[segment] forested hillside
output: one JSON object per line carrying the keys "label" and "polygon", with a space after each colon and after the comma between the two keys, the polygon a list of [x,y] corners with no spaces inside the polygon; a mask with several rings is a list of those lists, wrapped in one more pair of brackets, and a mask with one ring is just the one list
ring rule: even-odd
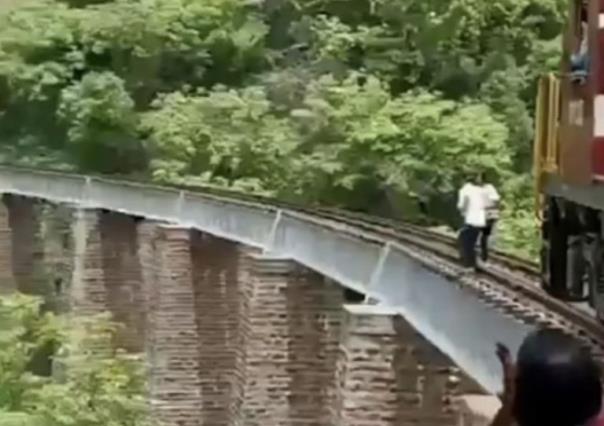
{"label": "forested hillside", "polygon": [[26,0],[7,2],[0,10],[0,142],[3,161],[77,169],[81,171],[143,175],[164,182],[225,186],[310,203],[322,203],[400,217],[414,215],[420,203],[430,217],[452,224],[454,194],[465,173],[484,165],[506,198],[501,241],[505,247],[534,253],[531,187],[529,176],[536,76],[557,66],[566,0],[291,0]]}
{"label": "forested hillside", "polygon": [[[127,355],[121,350],[93,351],[89,348],[110,348],[118,326],[107,319],[106,315],[85,318],[66,316],[57,316],[47,312],[41,313],[42,300],[22,295],[0,295],[0,399],[0,426],[153,426],[148,417],[148,407],[146,399],[147,381],[145,365],[140,356]],[[47,356],[54,352],[52,362]]]}

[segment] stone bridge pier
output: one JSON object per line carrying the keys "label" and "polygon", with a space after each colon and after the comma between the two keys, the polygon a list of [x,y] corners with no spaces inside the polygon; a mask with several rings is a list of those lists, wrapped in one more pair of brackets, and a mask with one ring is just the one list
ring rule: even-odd
{"label": "stone bridge pier", "polygon": [[361,303],[342,287],[286,258],[260,253],[250,248],[187,228],[103,210],[51,204],[34,199],[5,194],[0,205],[0,292],[18,291],[43,297],[49,309],[67,313],[92,314],[108,311],[124,326],[115,343],[131,352],[145,353],[149,368],[149,399],[154,418],[163,426],[342,426],[457,425],[456,396],[477,388],[459,372],[448,358],[439,352],[393,310]]}

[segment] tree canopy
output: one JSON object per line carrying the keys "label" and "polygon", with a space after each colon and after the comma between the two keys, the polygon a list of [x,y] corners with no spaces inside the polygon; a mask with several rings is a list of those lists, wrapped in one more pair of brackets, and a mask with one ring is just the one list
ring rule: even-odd
{"label": "tree canopy", "polygon": [[[0,426],[150,426],[146,396],[146,371],[142,360],[111,349],[116,326],[104,316],[89,318],[80,318],[76,321],[46,313],[41,313],[41,300],[22,295],[0,296]],[[106,347],[107,351],[98,351],[98,347]]]}
{"label": "tree canopy", "polygon": [[[452,199],[465,174],[483,167],[506,196],[508,230],[531,223],[527,201],[536,77],[557,66],[566,1],[560,0],[356,0],[352,2],[337,0],[26,0],[0,7],[0,153],[4,161],[49,165],[87,172],[137,174],[164,182],[201,183],[385,214],[415,215],[417,199],[427,204],[430,217],[450,223]],[[502,239],[509,248],[527,248],[513,231]]]}

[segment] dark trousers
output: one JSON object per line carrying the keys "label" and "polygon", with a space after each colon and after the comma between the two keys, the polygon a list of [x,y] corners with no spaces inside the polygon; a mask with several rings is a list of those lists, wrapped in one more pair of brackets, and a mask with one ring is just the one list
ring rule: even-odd
{"label": "dark trousers", "polygon": [[469,268],[476,267],[476,244],[482,228],[466,224],[465,224],[460,231],[459,236],[459,242],[462,262],[464,266]]}
{"label": "dark trousers", "polygon": [[482,261],[486,262],[489,256],[489,252],[488,241],[493,229],[494,225],[496,221],[495,219],[488,219],[485,227],[481,229],[480,234],[481,257]]}

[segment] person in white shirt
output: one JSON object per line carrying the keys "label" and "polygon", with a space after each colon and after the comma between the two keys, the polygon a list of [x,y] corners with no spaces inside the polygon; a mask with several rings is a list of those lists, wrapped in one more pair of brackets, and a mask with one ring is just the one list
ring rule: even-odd
{"label": "person in white shirt", "polygon": [[494,227],[499,217],[499,207],[500,195],[492,184],[486,183],[484,172],[479,178],[480,183],[482,183],[482,188],[484,192],[486,211],[486,222],[485,226],[480,233],[481,259],[484,263],[488,261],[489,253],[488,241]]}
{"label": "person in white shirt", "polygon": [[457,207],[464,217],[464,224],[459,233],[459,239],[462,259],[463,263],[466,268],[476,268],[476,246],[477,240],[483,228],[485,228],[487,223],[487,199],[481,180],[481,175],[478,175],[467,183],[459,190]]}

